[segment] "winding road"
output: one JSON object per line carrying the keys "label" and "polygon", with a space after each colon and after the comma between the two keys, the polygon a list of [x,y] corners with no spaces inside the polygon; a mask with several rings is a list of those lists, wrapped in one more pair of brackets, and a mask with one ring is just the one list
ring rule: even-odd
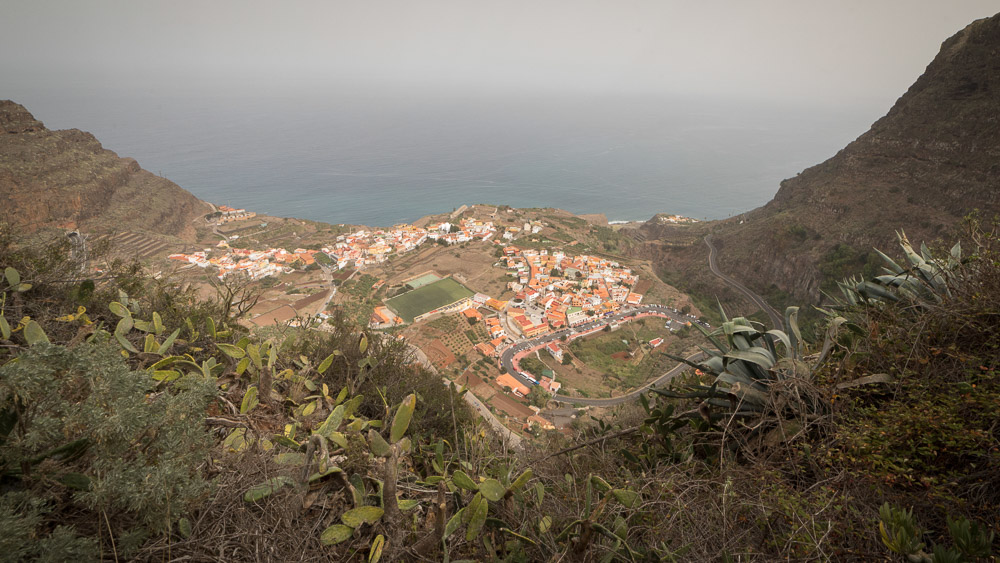
{"label": "winding road", "polygon": [[[626,320],[647,316],[657,316],[681,322],[695,322],[691,316],[682,314],[662,305],[647,305],[619,313],[609,318],[592,321],[570,329],[566,329],[534,339],[521,342],[504,351],[501,356],[501,367],[522,383],[529,386],[535,383],[521,375],[515,367],[515,361],[555,340],[565,335],[571,339],[601,330],[608,323],[615,320]],[[571,397],[555,394],[550,400],[561,403],[578,404],[604,407],[611,406],[635,399],[650,388],[662,386],[690,368],[686,363],[680,363],[658,378],[626,394],[609,398],[591,398]],[[745,286],[720,271],[716,262],[717,250],[711,243],[711,235],[707,235],[704,240],[709,249],[709,266],[712,273],[745,296],[767,314],[774,328],[784,330],[784,321],[781,315],[760,296]],[[700,352],[685,358],[689,361],[696,362],[705,356]]]}
{"label": "winding road", "polygon": [[[566,336],[569,340],[598,332],[611,322],[651,316],[655,316],[679,322],[697,322],[693,317],[675,311],[667,306],[659,305],[647,305],[621,312],[613,316],[588,322],[569,329],[565,329],[533,339],[521,342],[504,351],[501,355],[501,366],[510,374],[523,384],[529,386],[535,384],[520,374],[514,362],[554,341]],[[686,364],[680,363],[661,376],[623,395],[607,398],[591,398],[573,397],[556,394],[550,400],[561,403],[606,407],[633,400],[650,388],[663,385],[691,367]],[[686,358],[690,361],[696,361],[704,355],[700,352]]]}
{"label": "winding road", "polygon": [[711,235],[707,235],[703,240],[709,249],[709,266],[712,273],[737,290],[749,299],[769,316],[774,329],[784,330],[784,322],[782,316],[766,302],[763,298],[732,278],[721,272],[718,268],[716,260],[717,251],[711,242]]}

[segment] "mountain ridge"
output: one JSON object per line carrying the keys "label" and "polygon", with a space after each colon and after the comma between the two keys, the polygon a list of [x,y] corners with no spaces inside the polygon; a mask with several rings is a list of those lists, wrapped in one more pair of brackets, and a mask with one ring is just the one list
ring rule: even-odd
{"label": "mountain ridge", "polygon": [[49,130],[23,106],[10,100],[0,100],[0,201],[3,205],[2,218],[30,232],[45,228],[57,228],[113,231],[123,229],[172,236],[191,242],[195,236],[194,219],[212,210],[209,205],[169,180],[142,169],[135,159],[120,156],[106,148],[91,134],[77,129]]}
{"label": "mountain ridge", "polygon": [[[759,290],[776,289],[801,299],[816,300],[834,277],[861,269],[873,261],[872,248],[894,248],[896,231],[903,229],[915,242],[950,238],[964,216],[976,209],[991,213],[1000,212],[1000,77],[1000,14],[973,22],[946,41],[921,76],[871,128],[830,158],[782,182],[772,201],[746,214],[700,227],[712,230],[723,271]],[[705,248],[691,238],[677,245],[677,230],[654,219],[639,227],[640,238],[648,241],[642,252],[658,258],[665,269],[678,270],[704,260]]]}

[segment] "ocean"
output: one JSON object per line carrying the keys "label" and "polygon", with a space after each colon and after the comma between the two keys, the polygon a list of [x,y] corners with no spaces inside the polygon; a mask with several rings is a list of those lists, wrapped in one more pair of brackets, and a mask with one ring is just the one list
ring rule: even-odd
{"label": "ocean", "polygon": [[867,129],[884,110],[723,101],[674,97],[460,97],[408,96],[399,92],[368,96],[333,92],[275,96],[248,92],[232,96],[90,89],[81,91],[27,90],[10,92],[51,129],[76,128],[92,132],[105,147],[138,160],[142,167],[168,178],[203,199],[268,214],[331,222],[386,226],[474,203],[504,204],[519,207],[559,207],[575,213],[604,213],[610,221],[646,220],[659,211],[706,219],[724,218],[760,206],[774,196],[780,181],[828,158]]}

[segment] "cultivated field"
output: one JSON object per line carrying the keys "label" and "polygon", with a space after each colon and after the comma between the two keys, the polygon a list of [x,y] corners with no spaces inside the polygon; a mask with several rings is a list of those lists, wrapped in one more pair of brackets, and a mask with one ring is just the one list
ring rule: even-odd
{"label": "cultivated field", "polygon": [[446,278],[436,282],[432,283],[385,301],[386,305],[407,322],[412,322],[414,318],[425,313],[473,295],[472,291],[451,278]]}

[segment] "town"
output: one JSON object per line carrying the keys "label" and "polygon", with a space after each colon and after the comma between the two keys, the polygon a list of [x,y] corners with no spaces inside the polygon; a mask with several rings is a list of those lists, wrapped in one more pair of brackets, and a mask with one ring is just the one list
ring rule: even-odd
{"label": "town", "polygon": [[[553,242],[546,233],[558,235],[558,217],[505,211],[502,225],[495,222],[500,208],[464,207],[450,214],[421,224],[399,224],[387,229],[345,228],[324,241],[321,235],[301,240],[302,248],[251,248],[245,226],[214,234],[224,238],[213,247],[168,255],[169,259],[203,270],[224,284],[230,279],[271,280],[264,287],[276,287],[267,304],[255,310],[249,323],[258,326],[286,322],[328,329],[325,323],[339,308],[370,330],[389,333],[422,353],[427,366],[464,383],[515,431],[553,428],[538,412],[547,397],[564,397],[564,392],[583,397],[607,386],[598,366],[589,366],[569,346],[579,339],[600,340],[601,329],[615,331],[624,324],[649,317],[660,317],[659,323],[639,322],[640,339],[611,338],[610,342],[628,342],[628,354],[617,359],[629,371],[652,354],[679,329],[694,322],[694,316],[647,304],[644,294],[655,282],[640,283],[640,273],[605,254],[571,251],[578,241]],[[496,280],[487,284],[471,282],[455,268],[459,262],[444,262],[439,268],[436,260],[449,256],[491,256],[493,274],[481,270],[473,277]],[[216,226],[236,222],[246,225],[255,213],[220,205],[219,212],[205,219]],[[540,368],[537,358],[551,358]]]}

